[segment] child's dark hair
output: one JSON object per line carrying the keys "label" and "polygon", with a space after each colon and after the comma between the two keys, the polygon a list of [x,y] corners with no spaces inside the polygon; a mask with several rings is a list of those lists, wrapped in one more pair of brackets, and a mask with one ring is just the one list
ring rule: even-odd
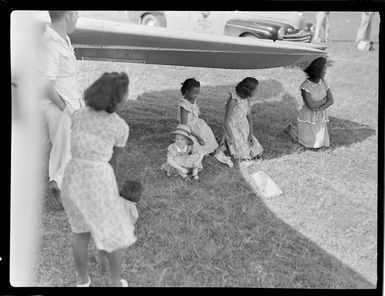
{"label": "child's dark hair", "polygon": [[186,91],[190,91],[192,88],[196,87],[200,87],[200,82],[193,78],[188,78],[190,79],[186,79],[182,84],[181,91],[182,95],[185,95]]}
{"label": "child's dark hair", "polygon": [[252,77],[245,77],[236,87],[236,91],[239,97],[240,96],[242,98],[247,98],[251,96],[253,91],[255,90],[259,83],[258,80]]}
{"label": "child's dark hair", "polygon": [[130,180],[126,180],[121,191],[120,190],[120,195],[125,199],[136,203],[139,202],[140,198],[141,195],[144,189],[141,183],[137,181]]}
{"label": "child's dark hair", "polygon": [[312,61],[310,64],[304,71],[308,76],[309,79],[313,81],[315,81],[319,79],[321,79],[321,74],[325,66],[327,61],[325,57],[319,57]]}
{"label": "child's dark hair", "polygon": [[99,78],[90,86],[85,90],[84,95],[84,100],[87,106],[91,106],[94,110],[99,111],[103,110],[109,113],[115,112],[116,106],[121,101],[128,90],[129,80],[127,74],[123,72],[119,73],[115,72],[105,73]]}

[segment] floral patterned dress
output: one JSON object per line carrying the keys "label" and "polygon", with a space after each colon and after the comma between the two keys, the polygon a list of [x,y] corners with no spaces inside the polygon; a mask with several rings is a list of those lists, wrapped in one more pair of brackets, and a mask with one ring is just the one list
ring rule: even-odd
{"label": "floral patterned dress", "polygon": [[195,137],[193,137],[194,145],[195,149],[205,156],[215,151],[219,146],[212,130],[203,119],[199,118],[200,111],[198,106],[196,103],[192,104],[187,99],[181,98],[178,104],[178,110],[177,115],[179,123],[181,123],[181,119],[180,108],[185,109],[188,113],[187,121],[186,125],[190,127],[191,131],[195,133],[201,137],[205,143],[204,145],[200,145]]}
{"label": "floral patterned dress", "polygon": [[[304,104],[302,108],[299,112],[297,117],[298,131],[298,141],[303,145],[308,148],[319,148],[324,146],[326,147],[330,146],[330,140],[327,125],[327,123],[329,120],[326,110],[318,111],[313,111]],[[300,89],[310,93],[314,101],[321,101],[326,95],[327,89],[329,88],[325,80],[320,80],[319,83],[314,83],[307,79],[301,84]]]}
{"label": "floral patterned dress", "polygon": [[[175,162],[186,169],[197,168],[200,170],[202,169],[202,164],[200,161],[200,155],[194,151],[192,145],[186,145],[183,150],[177,147],[175,143],[169,145],[167,152],[167,157],[172,157]],[[162,164],[161,169],[166,171],[169,174],[178,174],[175,168],[171,167],[167,162]]]}
{"label": "floral patterned dress", "polygon": [[235,101],[235,105],[230,117],[229,123],[230,127],[233,137],[233,144],[228,144],[228,147],[232,156],[236,159],[251,159],[262,153],[263,149],[261,145],[253,135],[254,140],[254,144],[250,146],[248,139],[250,128],[248,120],[246,116],[250,113],[250,103],[248,99],[241,99],[236,93],[231,95]]}
{"label": "floral patterned dress", "polygon": [[135,242],[134,227],[129,207],[125,204],[125,200],[119,195],[117,183],[113,169],[109,163],[111,158],[114,146],[124,147],[128,137],[129,128],[125,121],[116,114],[103,111],[98,112],[89,107],[74,111],[72,118],[71,158],[65,169],[61,194],[63,205],[73,232],[78,233],[90,232],[94,239],[97,249],[110,252],[127,247]]}

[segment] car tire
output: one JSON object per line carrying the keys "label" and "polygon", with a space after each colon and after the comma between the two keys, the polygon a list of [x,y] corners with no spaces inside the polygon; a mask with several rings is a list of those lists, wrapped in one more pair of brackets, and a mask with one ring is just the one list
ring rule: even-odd
{"label": "car tire", "polygon": [[152,14],[147,14],[142,18],[141,23],[141,24],[149,26],[163,27],[165,26],[163,20],[162,21],[162,16],[156,16]]}

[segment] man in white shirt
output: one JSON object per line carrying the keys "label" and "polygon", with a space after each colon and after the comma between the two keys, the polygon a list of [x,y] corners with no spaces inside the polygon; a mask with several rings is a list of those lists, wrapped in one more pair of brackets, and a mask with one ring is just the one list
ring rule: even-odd
{"label": "man in white shirt", "polygon": [[51,19],[51,24],[47,26],[43,36],[42,49],[39,58],[39,68],[45,78],[48,80],[46,97],[44,103],[44,112],[48,126],[49,137],[52,144],[49,160],[49,179],[48,188],[51,194],[59,199],[63,173],[70,156],[71,118],[73,111],[84,106],[84,102],[80,94],[76,74],[77,70],[76,65],[76,59],[71,42],[67,34],[71,33],[75,31],[78,15],[78,11],[48,11]]}

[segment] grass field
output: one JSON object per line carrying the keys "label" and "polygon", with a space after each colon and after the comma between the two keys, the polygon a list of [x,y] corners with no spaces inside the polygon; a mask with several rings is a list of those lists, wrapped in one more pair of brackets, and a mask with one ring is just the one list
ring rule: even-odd
{"label": "grass field", "polygon": [[[331,34],[328,49],[329,58],[334,62],[325,75],[334,95],[335,103],[329,111],[329,131],[333,147],[331,151],[294,153],[292,143],[283,130],[287,123],[294,120],[301,103],[298,87],[305,77],[300,69],[229,70],[83,61],[79,63],[79,80],[83,89],[105,71],[126,71],[130,77],[130,97],[138,100],[129,102],[127,109],[120,114],[130,126],[130,136],[125,152],[120,158],[118,180],[120,186],[127,177],[139,180],[146,186],[143,198],[138,205],[139,215],[136,231],[138,242],[124,252],[123,275],[131,286],[218,286],[280,288],[375,288],[377,280],[377,168],[378,80],[378,42],[375,51],[363,52],[356,50],[354,40],[360,19],[360,13],[334,13],[330,14]],[[204,160],[200,182],[187,183],[178,178],[168,178],[159,168],[165,160],[166,149],[170,142],[167,135],[176,125],[176,101],[180,96],[180,84],[185,78],[196,77],[201,83],[201,96],[198,101],[204,118],[219,139],[224,113],[224,105],[229,91],[245,76],[255,76],[260,82],[260,88],[253,105],[254,133],[265,149],[262,163],[248,169],[265,171],[284,192],[283,196],[267,199],[256,194],[246,175],[237,168],[229,169],[210,157]],[[75,286],[76,277],[71,248],[71,232],[64,212],[56,209],[53,202],[45,197],[42,217],[41,242],[35,269],[36,286]],[[99,274],[92,256],[95,248],[90,245],[90,275],[95,286],[109,286],[109,278]],[[376,13],[373,34],[377,42],[379,17]],[[314,13],[304,13],[309,21],[314,21]],[[111,19],[124,12],[109,12]]]}

